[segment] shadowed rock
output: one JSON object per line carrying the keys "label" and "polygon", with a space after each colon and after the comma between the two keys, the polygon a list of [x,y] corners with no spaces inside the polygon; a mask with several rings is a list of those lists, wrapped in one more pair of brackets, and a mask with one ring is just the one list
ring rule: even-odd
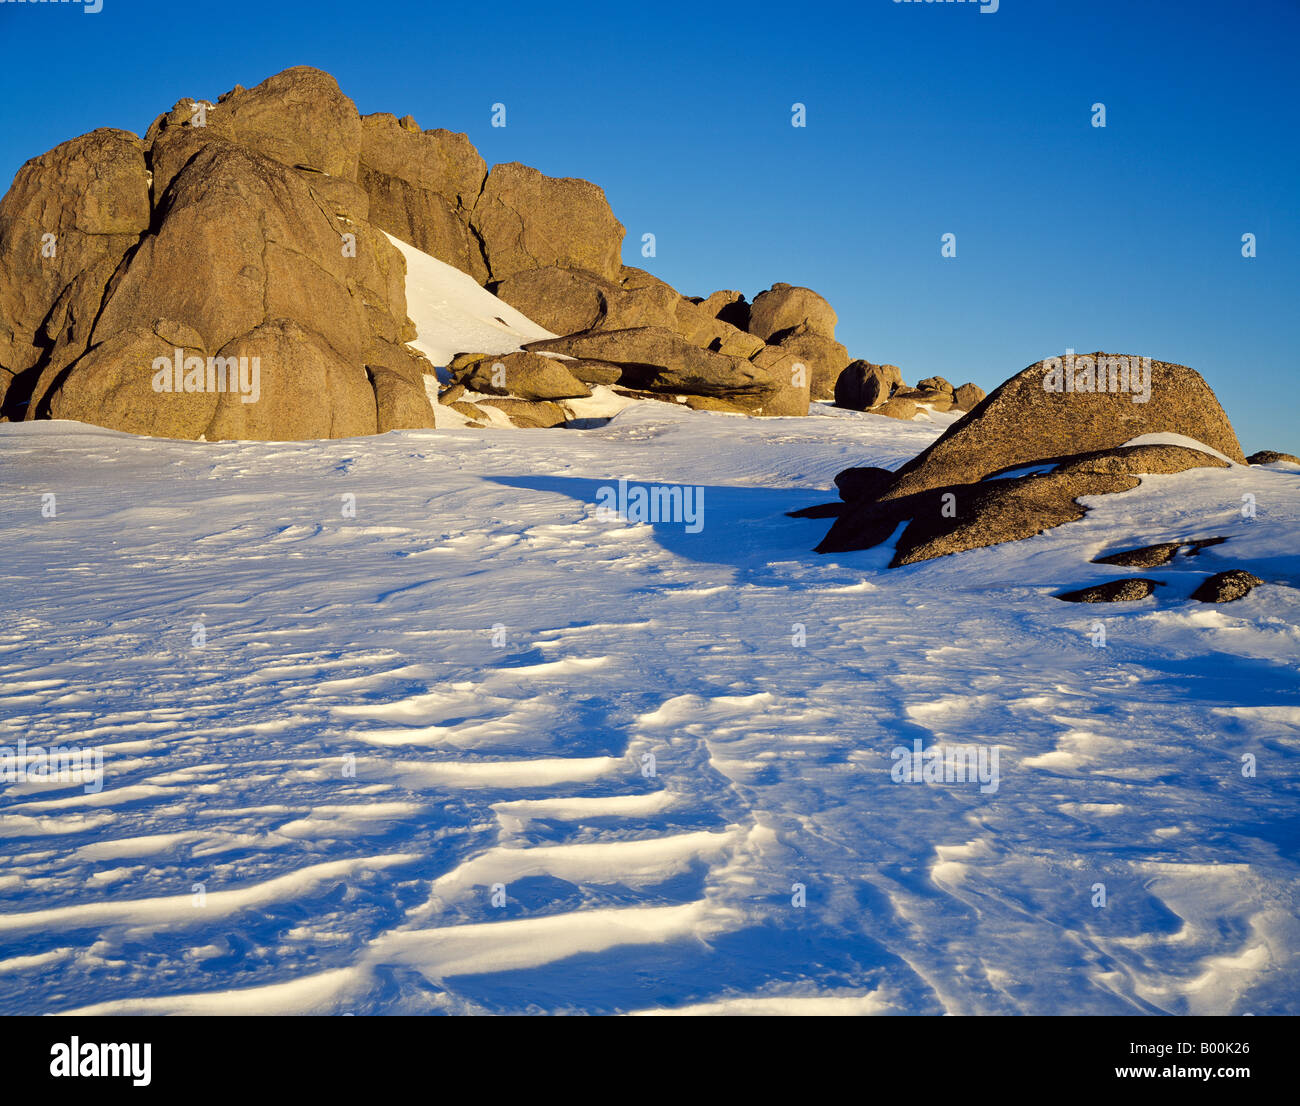
{"label": "shadowed rock", "polygon": [[1159,567],[1171,562],[1180,547],[1180,542],[1156,544],[1094,558],[1092,563],[1142,568]]}
{"label": "shadowed rock", "polygon": [[891,567],[1024,538],[1084,516],[1086,511],[1077,501],[1079,497],[1124,491],[1139,486],[1139,474],[1180,472],[1193,467],[1226,467],[1226,463],[1208,454],[1178,445],[1134,446],[1049,460],[1053,470],[1012,478],[994,479],[929,488],[896,496],[897,479],[877,495],[849,503],[818,547],[817,552],[841,552],[872,547],[889,538],[903,522],[908,523],[897,543]]}
{"label": "shadowed rock", "polygon": [[864,360],[855,360],[845,367],[837,377],[834,388],[834,400],[836,405],[850,410],[867,410],[878,406],[888,400],[894,390],[902,386],[901,372],[896,366],[874,364]]}
{"label": "shadowed rock", "polygon": [[858,467],[844,470],[835,476],[834,481],[842,500],[852,502],[877,496],[892,480],[895,474],[890,470],[879,467]]}
{"label": "shadowed rock", "polygon": [[1186,549],[1186,556],[1196,556],[1205,548],[1225,542],[1227,538],[1218,537],[1185,542],[1161,543],[1119,552],[1094,558],[1092,563],[1114,565],[1126,567],[1158,567],[1171,563],[1180,550]]}
{"label": "shadowed rock", "polygon": [[1233,602],[1246,596],[1256,587],[1264,583],[1262,579],[1244,570],[1234,569],[1214,574],[1202,582],[1192,594],[1191,598],[1206,603],[1222,603]]}
{"label": "shadowed rock", "polygon": [[1262,450],[1254,453],[1246,459],[1247,463],[1253,465],[1273,464],[1280,462],[1285,462],[1300,465],[1300,458],[1293,454],[1269,450]]}
{"label": "shadowed rock", "polygon": [[1103,584],[1058,594],[1057,598],[1065,601],[1084,603],[1140,601],[1151,595],[1160,582],[1144,578],[1131,578],[1122,580],[1114,580]]}

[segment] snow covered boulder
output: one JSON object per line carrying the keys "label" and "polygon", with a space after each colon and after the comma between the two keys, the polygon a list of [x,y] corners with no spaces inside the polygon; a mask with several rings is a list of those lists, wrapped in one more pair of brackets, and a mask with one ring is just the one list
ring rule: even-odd
{"label": "snow covered boulder", "polygon": [[1192,594],[1191,598],[1205,603],[1221,603],[1234,602],[1246,596],[1256,587],[1266,583],[1261,578],[1244,570],[1234,569],[1213,574],[1201,583]]}
{"label": "snow covered boulder", "polygon": [[1119,602],[1130,602],[1139,601],[1150,596],[1157,586],[1162,586],[1161,582],[1146,578],[1137,577],[1111,581],[1102,584],[1061,593],[1055,596],[1063,601],[1081,603]]}
{"label": "snow covered boulder", "polygon": [[1262,450],[1254,453],[1246,459],[1248,464],[1255,465],[1286,463],[1300,465],[1300,458],[1293,454],[1271,450]]}

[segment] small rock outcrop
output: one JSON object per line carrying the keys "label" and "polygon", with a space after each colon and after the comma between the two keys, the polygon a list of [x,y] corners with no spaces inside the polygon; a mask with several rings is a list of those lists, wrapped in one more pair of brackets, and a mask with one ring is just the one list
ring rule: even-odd
{"label": "small rock outcrop", "polygon": [[1236,569],[1216,573],[1204,580],[1192,594],[1191,598],[1206,603],[1224,603],[1236,601],[1246,596],[1256,587],[1266,583],[1262,579],[1247,571]]}
{"label": "small rock outcrop", "polygon": [[[1161,362],[1147,362],[1148,402],[1133,404],[1129,393],[1057,393],[1043,387],[1052,364],[1040,361],[1009,380],[886,481],[880,476],[868,494],[849,498],[817,551],[842,552],[879,545],[906,523],[896,545],[892,565],[900,565],[1031,536],[1085,515],[1078,498],[1136,488],[1143,474],[1180,472],[1193,467],[1228,467],[1229,462],[1200,448],[1163,443],[1125,444],[1146,434],[1180,434],[1239,462],[1244,459],[1232,429],[1211,390],[1193,369]],[[932,394],[918,390],[898,390],[885,406],[915,402],[907,394]],[[1062,456],[1061,446],[1067,443],[1076,451]]]}
{"label": "small rock outcrop", "polygon": [[1055,596],[1063,601],[1081,603],[1117,602],[1128,602],[1139,601],[1150,596],[1157,586],[1161,586],[1159,581],[1139,577],[1111,581],[1098,585],[1061,593]]}

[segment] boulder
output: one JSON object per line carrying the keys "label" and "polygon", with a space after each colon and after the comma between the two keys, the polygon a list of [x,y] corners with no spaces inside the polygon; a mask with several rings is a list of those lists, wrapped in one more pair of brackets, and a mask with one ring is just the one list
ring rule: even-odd
{"label": "boulder", "polygon": [[685,405],[692,410],[747,415],[753,414],[750,409],[725,399],[713,396],[688,396],[685,400]]}
{"label": "boulder", "polygon": [[935,376],[918,381],[917,389],[945,392],[951,395],[955,392],[954,386],[944,378],[940,376]]}
{"label": "boulder", "polygon": [[847,469],[842,471],[835,476],[834,481],[841,499],[846,502],[851,502],[872,497],[879,494],[893,478],[894,472],[881,467],[867,466]]}
{"label": "boulder", "polygon": [[504,412],[515,426],[526,428],[548,428],[561,425],[567,421],[569,417],[562,407],[552,402],[544,401],[531,401],[509,398],[481,400],[482,406],[493,406]]}
{"label": "boulder", "polygon": [[951,393],[942,391],[917,387],[897,389],[894,394],[894,398],[909,401],[917,405],[925,404],[938,411],[946,411],[951,409],[953,405],[953,397]]}
{"label": "boulder", "polygon": [[898,495],[899,474],[881,490],[847,505],[817,549],[821,553],[874,547],[891,536],[903,522],[908,522],[896,544],[892,566],[911,563],[953,553],[1026,538],[1086,515],[1086,510],[1077,501],[1081,497],[1125,491],[1139,486],[1141,474],[1178,472],[1195,467],[1227,467],[1227,463],[1198,449],[1157,443],[1057,458],[1049,472],[930,487]]}
{"label": "boulder", "polygon": [[552,178],[519,163],[498,164],[490,171],[471,216],[471,226],[482,243],[491,281],[502,281],[518,272],[548,266],[582,269],[614,281],[621,270],[621,247],[625,230],[612,213],[602,190],[591,182],[573,178]]}
{"label": "boulder", "polygon": [[260,358],[260,399],[246,404],[238,394],[227,392],[219,395],[213,420],[205,433],[206,439],[296,440],[350,437],[375,434],[378,428],[376,393],[363,366],[347,361],[318,333],[291,319],[273,318],[227,343],[217,354],[227,358]]}
{"label": "boulder", "polygon": [[470,218],[487,176],[486,163],[465,135],[445,130],[420,131],[409,117],[400,123],[393,115],[383,113],[362,117],[358,181],[368,197],[369,221],[379,228],[474,277],[480,283],[487,281],[488,268],[478,241],[470,227]]}
{"label": "boulder", "polygon": [[1162,543],[1114,553],[1094,558],[1092,563],[1105,564],[1129,567],[1160,567],[1172,562],[1177,553],[1184,550],[1187,557],[1196,557],[1203,549],[1226,542],[1226,537],[1215,537],[1181,542]]}
{"label": "boulder", "polygon": [[321,209],[308,186],[293,171],[243,148],[216,140],[208,142],[178,175],[169,190],[154,233],[145,238],[109,294],[95,331],[96,337],[162,317],[179,319],[199,332],[207,349],[214,350],[272,317],[291,318],[316,331],[345,359],[361,364],[373,338],[398,341],[405,322],[404,259],[382,235],[359,223],[352,228],[357,237],[356,257],[344,256],[338,223]]}
{"label": "boulder", "polygon": [[901,398],[890,398],[879,406],[871,409],[871,413],[897,419],[911,421],[919,412],[918,406],[912,400]]}
{"label": "boulder", "polygon": [[751,358],[765,345],[763,340],[711,315],[700,306],[677,293],[670,285],[642,270],[624,266],[618,282],[625,295],[609,299],[603,329],[623,329],[635,326],[666,325],[695,345],[731,356]]}
{"label": "boulder", "polygon": [[801,327],[808,332],[833,340],[838,317],[828,302],[811,289],[779,283],[756,297],[750,309],[749,331],[770,343]]}
{"label": "boulder", "polygon": [[850,363],[837,377],[834,389],[834,399],[837,406],[853,410],[864,410],[880,405],[890,397],[893,384],[885,366],[874,365],[862,359]]}
{"label": "boulder", "polygon": [[553,266],[519,272],[491,286],[494,294],[545,328],[559,334],[571,334],[586,330],[621,330],[652,326],[674,330],[693,345],[734,356],[749,358],[765,345],[762,340],[710,315],[707,311],[678,294],[670,285],[644,271],[622,266],[617,280],[609,280],[584,271]]}
{"label": "boulder", "polygon": [[451,401],[448,405],[454,410],[477,423],[486,423],[489,417],[476,405],[472,403],[461,401]]}
{"label": "boulder", "polygon": [[1113,450],[1133,438],[1152,433],[1172,432],[1200,441],[1235,461],[1244,462],[1239,443],[1217,399],[1198,373],[1182,365],[1149,360],[1149,400],[1134,402],[1141,394],[1089,391],[1058,392],[1044,387],[1061,381],[1060,371],[1071,367],[1086,383],[1085,364],[1115,363],[1114,356],[1099,353],[1075,359],[1074,366],[1042,360],[1001,384],[976,410],[953,425],[927,449],[903,466],[887,495],[898,497],[935,487],[974,482],[1001,470],[1061,456],[1063,443],[1074,453]]}
{"label": "boulder", "polygon": [[407,346],[376,341],[366,359],[366,366],[375,395],[378,434],[392,430],[434,428],[435,416],[425,386],[426,376],[436,379],[432,365],[423,356]]}
{"label": "boulder", "polygon": [[1246,596],[1256,587],[1266,582],[1248,571],[1234,569],[1214,574],[1202,582],[1192,594],[1191,598],[1202,602],[1213,603],[1233,602]]}
{"label": "boulder", "polygon": [[39,378],[58,350],[57,373],[85,352],[108,283],[124,257],[150,225],[148,170],[141,141],[125,131],[102,129],[64,143],[23,165],[0,204],[0,370],[7,387],[2,409],[4,417],[16,420],[30,416],[29,403]]}
{"label": "boulder", "polygon": [[458,382],[477,393],[537,400],[585,397],[592,395],[591,389],[568,371],[565,362],[530,352],[518,352],[483,359],[477,362],[458,378]]}
{"label": "boulder", "polygon": [[455,355],[447,366],[452,376],[457,376],[464,368],[493,355],[485,353],[478,353],[462,352]]}
{"label": "boulder", "polygon": [[1151,595],[1160,582],[1144,578],[1130,578],[1058,594],[1056,598],[1070,602],[1095,603],[1102,602],[1129,602],[1142,600]]}
{"label": "boulder", "polygon": [[585,384],[594,385],[612,385],[618,383],[623,375],[623,367],[603,361],[575,359],[561,362],[567,371]]}
{"label": "boulder", "polygon": [[165,339],[148,326],[136,326],[112,335],[75,360],[69,368],[61,373],[47,400],[48,418],[75,420],[151,437],[195,440],[206,433],[213,419],[219,398],[216,392],[154,391],[153,361],[158,358],[174,359],[176,347],[182,349],[182,357],[205,357],[191,330],[189,340],[173,341],[181,336],[172,331]]}
{"label": "boulder", "polygon": [[1293,454],[1270,450],[1256,451],[1245,459],[1248,464],[1255,465],[1272,464],[1282,462],[1300,465],[1300,458]]}
{"label": "boulder", "polygon": [[970,411],[984,399],[986,394],[983,389],[972,383],[967,383],[955,388],[953,396],[953,406],[963,411]]}
{"label": "boulder", "polygon": [[532,352],[550,352],[617,365],[623,369],[623,379],[633,387],[662,392],[723,396],[771,393],[778,389],[780,383],[774,373],[744,359],[701,349],[664,327],[640,327],[613,331],[589,331],[529,343],[523,348]]}
{"label": "boulder", "polygon": [[699,301],[699,305],[709,316],[729,324],[743,331],[750,331],[751,306],[741,292],[730,290],[723,290],[712,293],[709,297]]}
{"label": "boulder", "polygon": [[1142,568],[1161,567],[1171,562],[1180,547],[1181,543],[1174,542],[1156,544],[1094,558],[1092,563]]}
{"label": "boulder", "polygon": [[609,299],[618,295],[620,290],[616,283],[586,272],[553,265],[519,271],[490,285],[490,290],[503,301],[518,310],[538,325],[557,334],[570,334],[599,327],[604,320]]}
{"label": "boulder", "polygon": [[423,388],[417,388],[402,376],[383,367],[368,369],[376,403],[376,432],[383,433],[393,430],[434,428],[435,424],[434,414]]}
{"label": "boulder", "polygon": [[812,399],[830,399],[834,397],[836,383],[840,375],[849,363],[850,357],[846,348],[832,339],[800,326],[780,339],[777,345],[807,367],[809,375],[810,395]]}
{"label": "boulder", "polygon": [[[323,206],[301,174],[277,161],[214,135],[208,137],[174,178],[153,218],[153,227],[109,282],[84,358],[74,346],[68,357],[57,344],[34,386],[29,416],[61,414],[119,429],[197,437],[249,437],[281,440],[374,433],[378,424],[375,382],[383,385],[385,415],[407,424],[423,406],[424,426],[432,423],[415,354],[400,347],[413,334],[405,314],[404,260],[387,239],[364,223],[349,224],[356,237],[355,257],[341,249],[343,222]],[[189,409],[178,417],[175,397],[149,392],[148,361],[141,361],[148,332],[160,333],[159,320],[192,335],[198,354],[259,357],[263,386],[256,403],[219,393],[210,407],[211,425],[199,426]],[[166,413],[123,414],[124,396],[135,395]],[[367,371],[372,364],[405,379],[412,389]],[[122,374],[134,373],[145,382],[140,388],[124,387]],[[194,409],[207,409],[208,400],[189,400]],[[103,397],[98,410],[89,398]]]}
{"label": "boulder", "polygon": [[[811,378],[806,366],[790,353],[778,346],[766,345],[750,359],[755,367],[769,374],[774,383],[773,389],[759,398],[758,405],[751,413],[771,417],[806,417],[809,411]],[[733,401],[743,404],[749,402],[743,397],[732,397]]]}
{"label": "boulder", "polygon": [[151,148],[154,195],[160,197],[178,171],[208,138],[222,138],[289,167],[298,167],[356,182],[361,149],[362,126],[356,107],[329,74],[309,66],[290,67],[248,90],[237,87],[206,108],[204,125],[196,126],[194,99],[185,98],[151,126],[144,142]]}

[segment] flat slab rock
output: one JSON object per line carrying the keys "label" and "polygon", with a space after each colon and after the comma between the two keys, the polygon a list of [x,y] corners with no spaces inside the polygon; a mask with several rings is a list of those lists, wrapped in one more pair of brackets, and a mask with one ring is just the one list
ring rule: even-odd
{"label": "flat slab rock", "polygon": [[1069,602],[1091,603],[1108,602],[1125,602],[1138,601],[1146,598],[1152,594],[1157,586],[1162,586],[1161,582],[1145,578],[1131,578],[1111,581],[1103,584],[1058,594],[1056,598]]}
{"label": "flat slab rock", "polygon": [[1171,563],[1179,551],[1186,549],[1186,556],[1197,556],[1202,549],[1222,543],[1227,540],[1224,536],[1183,542],[1161,543],[1118,552],[1094,558],[1092,563],[1141,568],[1158,567]]}

